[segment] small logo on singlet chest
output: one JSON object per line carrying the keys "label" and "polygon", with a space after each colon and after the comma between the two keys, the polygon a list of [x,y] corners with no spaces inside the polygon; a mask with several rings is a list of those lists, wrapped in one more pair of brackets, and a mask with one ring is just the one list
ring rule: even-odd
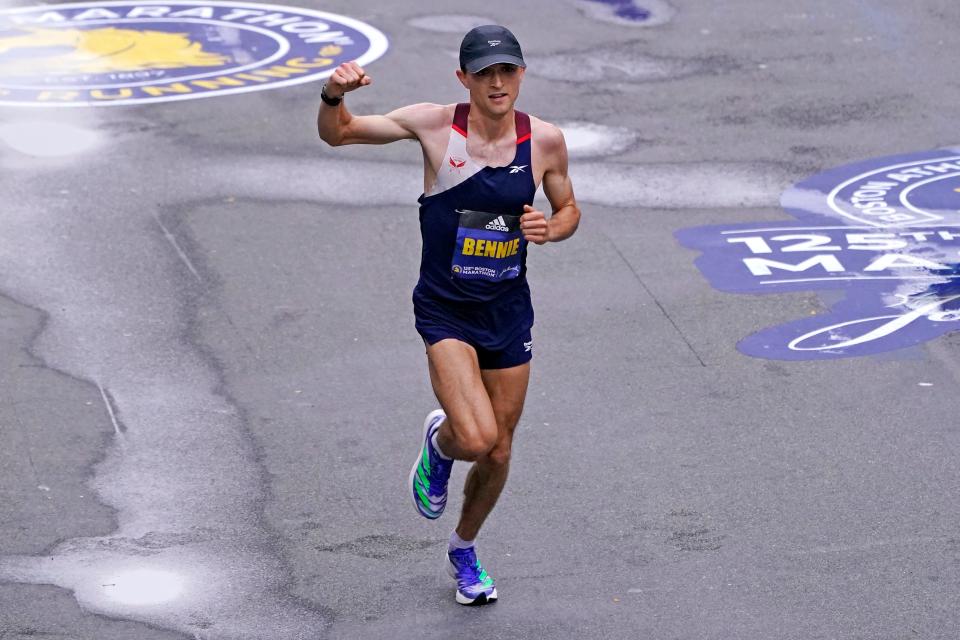
{"label": "small logo on singlet chest", "polygon": [[510,168],[510,174],[515,174],[524,172],[525,168],[529,165],[511,165]]}
{"label": "small logo on singlet chest", "polygon": [[498,216],[496,219],[491,221],[485,225],[485,229],[494,230],[507,232],[509,229],[506,225],[506,223],[502,216]]}
{"label": "small logo on singlet chest", "polygon": [[459,174],[461,169],[465,167],[466,160],[454,156],[450,156],[448,160],[449,162],[449,166],[448,170],[451,172],[455,171]]}

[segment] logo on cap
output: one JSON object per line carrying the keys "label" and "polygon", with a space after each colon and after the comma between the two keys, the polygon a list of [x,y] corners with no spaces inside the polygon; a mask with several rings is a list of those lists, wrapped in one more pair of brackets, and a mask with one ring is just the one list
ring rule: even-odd
{"label": "logo on cap", "polygon": [[[461,68],[470,73],[475,73],[493,64],[511,64],[520,67],[525,67],[521,48],[515,36],[505,27],[498,25],[487,25],[474,28],[465,35],[461,43],[459,57]],[[493,48],[497,49],[495,53],[489,50]]]}

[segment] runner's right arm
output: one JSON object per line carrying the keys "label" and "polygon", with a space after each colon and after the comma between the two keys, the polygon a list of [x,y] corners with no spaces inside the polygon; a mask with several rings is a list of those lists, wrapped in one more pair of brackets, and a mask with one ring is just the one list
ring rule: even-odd
{"label": "runner's right arm", "polygon": [[[355,116],[349,113],[343,101],[337,106],[331,106],[321,101],[317,121],[320,138],[332,146],[338,146],[348,144],[384,144],[405,139],[417,139],[419,130],[425,123],[425,118],[428,105],[416,104],[401,108],[384,115]],[[329,98],[342,97],[345,93],[370,84],[372,80],[358,64],[352,62],[340,65],[327,82],[326,93]]]}

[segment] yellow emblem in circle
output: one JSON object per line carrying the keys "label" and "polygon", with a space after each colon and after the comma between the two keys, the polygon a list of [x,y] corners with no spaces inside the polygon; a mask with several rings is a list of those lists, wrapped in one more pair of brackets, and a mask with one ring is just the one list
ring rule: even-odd
{"label": "yellow emblem in circle", "polygon": [[99,106],[181,100],[270,89],[327,78],[341,62],[352,60],[364,65],[382,56],[389,45],[383,33],[364,23],[345,16],[298,7],[232,1],[152,0],[141,1],[111,0],[104,2],[81,2],[0,10],[0,106]]}
{"label": "yellow emblem in circle", "polygon": [[[187,67],[220,66],[231,60],[228,56],[204,51],[202,42],[191,42],[187,33],[170,33],[159,31],[123,29],[112,27],[89,29],[28,29],[26,35],[0,38],[0,55],[20,49],[36,49],[41,51],[40,55],[0,63],[0,75],[32,75],[43,72],[52,73],[104,73],[112,71],[135,71],[147,69],[171,69]],[[60,54],[59,49],[68,49]]]}

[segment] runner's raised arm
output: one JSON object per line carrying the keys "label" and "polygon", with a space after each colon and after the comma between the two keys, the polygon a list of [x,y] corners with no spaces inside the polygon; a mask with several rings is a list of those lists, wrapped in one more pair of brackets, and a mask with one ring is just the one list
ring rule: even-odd
{"label": "runner's raised arm", "polygon": [[341,63],[322,90],[317,122],[319,137],[332,146],[351,144],[384,144],[406,139],[417,139],[419,130],[430,121],[434,111],[441,109],[437,105],[417,104],[406,106],[384,115],[353,116],[348,110],[343,99],[344,94],[373,83],[371,79],[356,62]]}

